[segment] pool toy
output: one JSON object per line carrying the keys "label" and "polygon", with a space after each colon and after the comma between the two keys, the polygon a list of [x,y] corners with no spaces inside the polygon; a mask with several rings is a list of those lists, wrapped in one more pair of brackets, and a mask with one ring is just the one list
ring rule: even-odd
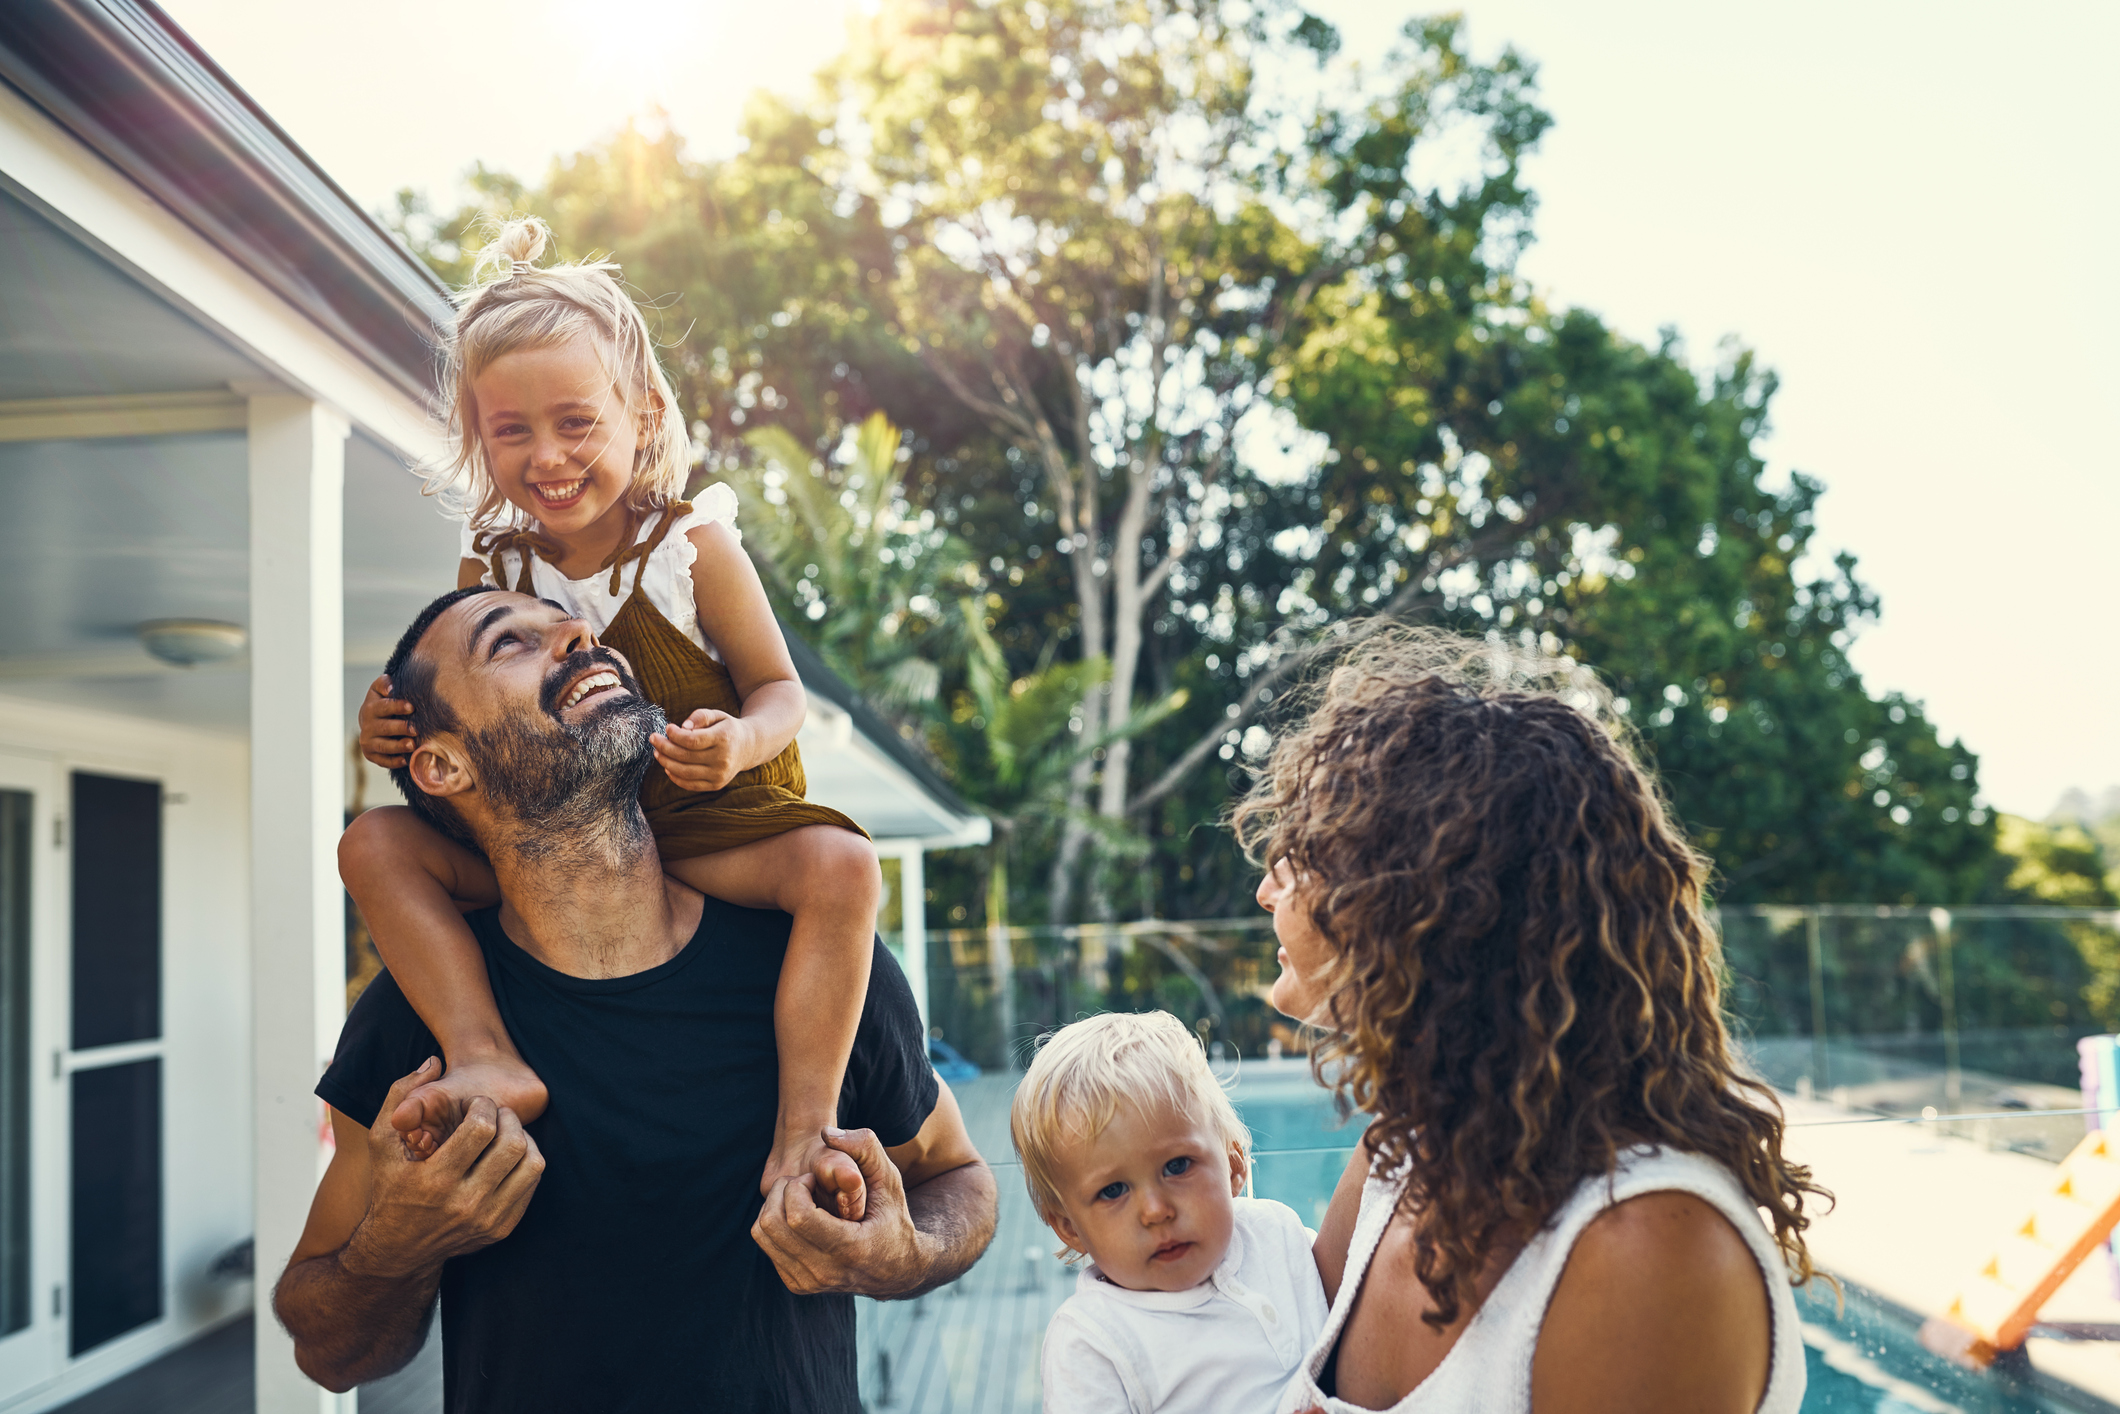
{"label": "pool toy", "polygon": [[1953,1299],[1944,1314],[1923,1324],[1920,1339],[1930,1351],[1973,1368],[1985,1368],[2002,1355],[2022,1346],[2044,1304],[2075,1269],[2120,1223],[2120,1136],[2101,1129],[2088,1134],[2059,1167],[2025,1217],[2012,1228]]}

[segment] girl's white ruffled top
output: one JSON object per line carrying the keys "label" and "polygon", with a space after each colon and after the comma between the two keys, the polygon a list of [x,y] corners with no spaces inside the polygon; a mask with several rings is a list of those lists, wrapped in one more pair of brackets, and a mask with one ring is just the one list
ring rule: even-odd
{"label": "girl's white ruffled top", "polygon": [[1643,1146],[1625,1152],[1611,1175],[1584,1179],[1545,1227],[1523,1248],[1433,1373],[1387,1411],[1373,1411],[1325,1395],[1315,1382],[1337,1342],[1400,1194],[1401,1180],[1372,1174],[1365,1184],[1342,1283],[1326,1323],[1298,1377],[1289,1384],[1278,1403],[1279,1414],[1292,1414],[1315,1406],[1333,1414],[1530,1414],[1532,1359],[1548,1305],[1577,1238],[1593,1219],[1616,1203],[1659,1190],[1691,1193],[1714,1206],[1747,1242],[1765,1280],[1772,1319],[1771,1365],[1759,1414],[1798,1414],[1806,1387],[1804,1347],[1785,1262],[1756,1208],[1727,1169],[1698,1155]]}
{"label": "girl's white ruffled top", "polygon": [[[738,505],[732,488],[719,482],[702,491],[649,557],[639,579],[654,606],[693,642],[718,661],[721,655],[699,628],[692,572],[697,550],[688,539],[689,531],[707,524],[722,523],[741,538],[735,523]],[[635,566],[627,565],[617,594],[612,594],[610,570],[600,570],[583,579],[566,579],[554,565],[532,554],[532,587],[536,595],[566,606],[601,634],[635,588]],[[494,584],[490,559],[474,550],[475,533],[468,522],[461,522],[460,556],[487,564],[481,583]],[[512,588],[520,571],[520,557],[528,551],[512,550],[502,552],[508,587]],[[486,530],[539,529],[536,522],[511,509],[511,517]],[[634,543],[650,538],[659,527],[659,518],[647,516]]]}

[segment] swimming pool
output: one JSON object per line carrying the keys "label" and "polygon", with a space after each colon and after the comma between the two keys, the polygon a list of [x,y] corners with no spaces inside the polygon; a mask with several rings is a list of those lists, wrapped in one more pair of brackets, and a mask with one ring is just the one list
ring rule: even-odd
{"label": "swimming pool", "polygon": [[[1858,1291],[1850,1291],[1843,1306],[1822,1280],[1799,1292],[1809,1377],[1804,1414],[2080,1414],[2107,1405],[2069,1402],[2003,1374],[1972,1374],[1939,1359],[1920,1347],[1911,1317]],[[1237,1078],[1231,1094],[1253,1135],[1257,1158],[1254,1180],[1256,1194],[1289,1204],[1312,1228],[1318,1225],[1362,1127],[1361,1116],[1343,1124],[1302,1064],[1248,1062]]]}

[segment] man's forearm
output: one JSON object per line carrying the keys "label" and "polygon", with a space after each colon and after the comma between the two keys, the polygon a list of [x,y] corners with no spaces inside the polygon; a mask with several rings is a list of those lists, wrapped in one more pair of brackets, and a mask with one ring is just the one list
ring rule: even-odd
{"label": "man's forearm", "polygon": [[342,1391],[402,1369],[420,1349],[439,1282],[439,1271],[401,1278],[360,1275],[346,1269],[343,1249],[289,1266],[274,1292],[273,1306],[281,1322],[295,1338],[297,1363],[306,1375],[329,1390]]}
{"label": "man's forearm", "polygon": [[892,1292],[884,1299],[905,1299],[918,1296],[956,1280],[982,1255],[994,1236],[996,1216],[996,1185],[991,1169],[982,1161],[974,1161],[925,1181],[906,1193],[906,1205],[929,1262],[918,1282],[906,1289]]}

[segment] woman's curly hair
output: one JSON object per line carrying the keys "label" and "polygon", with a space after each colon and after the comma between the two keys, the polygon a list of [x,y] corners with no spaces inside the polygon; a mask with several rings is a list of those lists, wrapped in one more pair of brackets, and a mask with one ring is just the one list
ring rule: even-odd
{"label": "woman's curly hair", "polygon": [[1336,1083],[1342,1103],[1375,1115],[1363,1142],[1380,1171],[1405,1171],[1401,1212],[1414,1224],[1415,1270],[1435,1305],[1425,1319],[1440,1329],[1459,1318],[1492,1251],[1528,1239],[1585,1179],[1610,1173],[1625,1149],[1646,1143],[1691,1152],[1725,1165],[1765,1214],[1794,1277],[1809,1280],[1805,1202],[1829,1197],[1782,1153],[1783,1121],[1774,1093],[1735,1062],[1720,1009],[1720,944],[1701,906],[1707,865],[1680,834],[1593,674],[1563,659],[1535,659],[1435,631],[1364,627],[1329,675],[1293,697],[1294,716],[1232,822],[1254,860],[1291,862],[1311,917],[1335,956],[1314,1066]]}

